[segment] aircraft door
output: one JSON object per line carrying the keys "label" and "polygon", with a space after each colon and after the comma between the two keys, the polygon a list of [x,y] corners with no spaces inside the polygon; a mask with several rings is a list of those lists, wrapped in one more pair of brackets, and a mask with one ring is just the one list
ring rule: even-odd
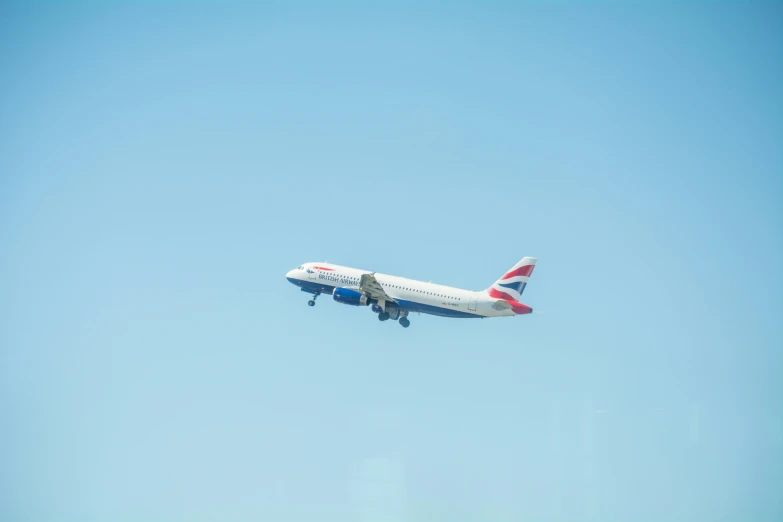
{"label": "aircraft door", "polygon": [[469,303],[468,310],[474,312],[476,311],[478,298],[478,294],[473,294],[470,298]]}
{"label": "aircraft door", "polygon": [[311,268],[307,270],[307,271],[309,275],[309,279],[312,281],[316,280],[317,276],[316,270],[312,268]]}

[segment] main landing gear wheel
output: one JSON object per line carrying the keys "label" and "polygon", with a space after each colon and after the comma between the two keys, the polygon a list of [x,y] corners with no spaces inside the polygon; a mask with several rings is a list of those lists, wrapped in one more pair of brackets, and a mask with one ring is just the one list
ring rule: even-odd
{"label": "main landing gear wheel", "polygon": [[381,321],[385,321],[389,319],[390,317],[389,313],[385,312],[382,312],[378,314],[378,319]]}
{"label": "main landing gear wheel", "polygon": [[399,320],[400,325],[404,327],[404,328],[408,328],[410,325],[410,321],[406,318],[408,317],[401,317]]}

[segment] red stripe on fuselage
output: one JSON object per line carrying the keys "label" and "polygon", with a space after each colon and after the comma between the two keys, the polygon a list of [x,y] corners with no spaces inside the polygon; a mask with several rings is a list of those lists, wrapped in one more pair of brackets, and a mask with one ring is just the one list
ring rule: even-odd
{"label": "red stripe on fuselage", "polygon": [[509,272],[502,277],[503,280],[518,276],[524,276],[528,277],[531,275],[535,265],[525,265]]}
{"label": "red stripe on fuselage", "polygon": [[326,271],[334,271],[334,269],[330,268],[322,267],[318,266],[314,266],[311,268]]}
{"label": "red stripe on fuselage", "polygon": [[491,287],[489,290],[489,295],[494,298],[501,299],[505,300],[511,303],[516,302],[515,299],[508,294]]}
{"label": "red stripe on fuselage", "polygon": [[490,297],[504,300],[511,305],[513,311],[517,314],[528,314],[532,312],[532,308],[519,302],[515,300],[508,294],[504,292],[499,291],[494,288],[490,288],[488,291]]}

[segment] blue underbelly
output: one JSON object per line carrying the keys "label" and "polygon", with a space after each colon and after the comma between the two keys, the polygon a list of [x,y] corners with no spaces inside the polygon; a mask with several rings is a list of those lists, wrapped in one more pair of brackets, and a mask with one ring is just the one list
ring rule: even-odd
{"label": "blue underbelly", "polygon": [[395,299],[400,307],[411,312],[416,312],[447,317],[464,318],[481,318],[482,316],[475,314],[447,308],[399,299]]}

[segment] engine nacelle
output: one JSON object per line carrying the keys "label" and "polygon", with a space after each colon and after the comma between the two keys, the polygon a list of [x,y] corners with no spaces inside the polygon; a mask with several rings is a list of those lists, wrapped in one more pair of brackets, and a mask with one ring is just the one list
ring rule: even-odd
{"label": "engine nacelle", "polygon": [[367,296],[358,291],[347,288],[336,288],[333,292],[333,297],[335,301],[344,304],[356,306],[365,306],[369,304]]}

